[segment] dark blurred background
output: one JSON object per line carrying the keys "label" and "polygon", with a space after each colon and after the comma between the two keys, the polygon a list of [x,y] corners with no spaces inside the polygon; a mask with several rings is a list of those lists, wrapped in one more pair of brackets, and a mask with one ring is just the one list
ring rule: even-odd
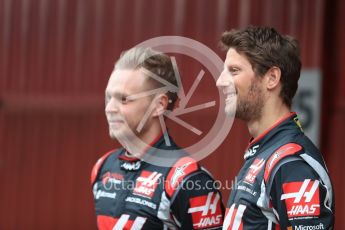
{"label": "dark blurred background", "polygon": [[[122,51],[150,38],[167,35],[185,36],[207,45],[223,59],[225,55],[217,44],[223,31],[252,24],[272,26],[284,34],[290,34],[300,41],[302,52],[303,71],[312,76],[303,86],[312,87],[316,81],[316,86],[300,96],[296,109],[305,112],[304,123],[314,128],[310,133],[321,149],[334,183],[336,195],[336,230],[345,226],[345,208],[343,167],[345,142],[345,33],[343,23],[345,19],[345,1],[337,0],[144,0],[0,0],[0,201],[0,229],[95,229],[96,225],[89,177],[92,166],[100,156],[110,149],[119,147],[118,143],[110,140],[104,115],[104,90],[115,61]],[[228,137],[215,152],[201,162],[228,188],[222,189],[225,203],[230,192],[229,185],[243,163],[243,153],[250,139],[245,124],[236,121]],[[187,115],[183,118],[206,133],[215,118],[214,108]],[[190,60],[180,63],[184,87],[188,90],[202,66]],[[213,82],[203,83],[196,91],[191,104],[196,105],[207,101],[217,93]],[[195,135],[170,122],[172,135],[183,147],[196,141]],[[309,107],[304,99],[307,93],[315,107]],[[205,81],[211,81],[206,72]]]}

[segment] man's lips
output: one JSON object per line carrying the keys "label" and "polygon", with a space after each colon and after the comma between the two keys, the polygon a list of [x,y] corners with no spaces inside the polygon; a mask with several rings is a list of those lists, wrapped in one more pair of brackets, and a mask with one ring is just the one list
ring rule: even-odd
{"label": "man's lips", "polygon": [[234,100],[235,99],[236,99],[237,94],[235,93],[232,93],[224,95],[227,96],[225,98],[225,102],[229,102]]}
{"label": "man's lips", "polygon": [[126,122],[125,121],[121,119],[110,119],[112,120],[108,120],[108,122],[110,125],[113,124],[118,124]]}
{"label": "man's lips", "polygon": [[235,95],[237,94],[237,90],[236,88],[232,86],[233,87],[224,87],[222,90],[223,94],[226,96],[231,95]]}

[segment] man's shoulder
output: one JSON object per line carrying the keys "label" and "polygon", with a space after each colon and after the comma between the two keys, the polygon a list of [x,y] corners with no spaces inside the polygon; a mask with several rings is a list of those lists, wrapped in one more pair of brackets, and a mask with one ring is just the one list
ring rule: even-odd
{"label": "man's shoulder", "polygon": [[[267,184],[267,182],[274,177],[275,173],[279,171],[282,172],[282,171],[287,172],[287,174],[297,173],[308,174],[314,174],[315,170],[314,163],[310,162],[306,157],[312,159],[313,162],[317,162],[321,168],[326,168],[322,157],[319,151],[315,145],[305,136],[305,138],[300,138],[296,139],[291,142],[284,144],[271,153],[266,162],[264,173],[264,180]],[[293,170],[290,172],[288,171]]]}
{"label": "man's shoulder", "polygon": [[280,146],[271,153],[268,157],[266,161],[264,172],[264,180],[267,182],[271,176],[273,171],[283,163],[288,158],[292,159],[293,158],[298,157],[298,153],[299,155],[303,150],[303,146],[297,143],[293,142],[289,142],[284,144]]}
{"label": "man's shoulder", "polygon": [[180,185],[184,180],[197,173],[202,172],[202,168],[195,159],[187,155],[178,159],[170,169],[167,175],[165,185],[166,191],[168,195],[168,196],[172,197],[175,191]]}
{"label": "man's shoulder", "polygon": [[99,172],[99,171],[106,160],[112,155],[114,155],[119,154],[119,153],[118,149],[114,149],[107,152],[99,158],[93,167],[91,173],[91,183],[92,185],[95,181]]}

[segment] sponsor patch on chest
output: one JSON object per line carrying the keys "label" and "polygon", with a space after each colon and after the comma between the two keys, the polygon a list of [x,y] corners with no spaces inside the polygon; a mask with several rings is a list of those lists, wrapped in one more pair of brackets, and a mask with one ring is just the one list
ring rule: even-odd
{"label": "sponsor patch on chest", "polygon": [[249,168],[249,169],[244,179],[244,181],[249,183],[252,184],[254,183],[256,178],[258,174],[261,170],[265,164],[265,160],[264,159],[260,159],[256,158],[252,164]]}
{"label": "sponsor patch on chest", "polygon": [[162,173],[147,171],[142,171],[140,175],[136,180],[136,184],[132,194],[134,194],[142,196],[149,198],[152,198],[157,186],[161,181],[161,179]]}

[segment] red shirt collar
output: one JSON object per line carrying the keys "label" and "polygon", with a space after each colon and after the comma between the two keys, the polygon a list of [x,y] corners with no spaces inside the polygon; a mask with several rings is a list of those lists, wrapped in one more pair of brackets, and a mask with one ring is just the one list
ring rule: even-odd
{"label": "red shirt collar", "polygon": [[296,113],[294,112],[290,112],[290,113],[286,115],[273,124],[271,127],[266,130],[261,134],[257,137],[256,138],[252,138],[249,143],[247,149],[251,146],[259,141],[273,129],[280,125],[281,123],[290,118],[296,115]]}

